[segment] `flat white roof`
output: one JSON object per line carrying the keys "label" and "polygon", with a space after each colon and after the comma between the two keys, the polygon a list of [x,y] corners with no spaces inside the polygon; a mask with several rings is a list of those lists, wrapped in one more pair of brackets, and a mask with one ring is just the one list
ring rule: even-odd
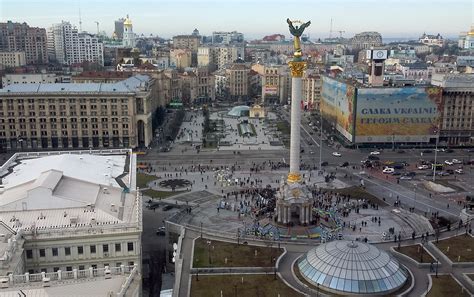
{"label": "flat white roof", "polygon": [[97,154],[62,154],[26,159],[16,158],[7,166],[3,166],[1,174],[3,187],[0,191],[0,220],[15,231],[22,229],[26,231],[52,229],[104,226],[112,226],[117,224],[137,222],[137,212],[135,182],[135,166],[131,166],[135,159],[132,154],[98,155]]}

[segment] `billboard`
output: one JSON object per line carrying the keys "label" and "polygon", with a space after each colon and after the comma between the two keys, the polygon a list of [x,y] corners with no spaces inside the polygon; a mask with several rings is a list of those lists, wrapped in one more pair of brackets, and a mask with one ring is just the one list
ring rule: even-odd
{"label": "billboard", "polygon": [[354,129],[354,116],[353,112],[355,105],[355,87],[328,77],[323,77],[322,97],[320,109],[326,120],[334,124],[336,130],[351,142],[353,141]]}
{"label": "billboard", "polygon": [[436,137],[437,130],[439,126],[440,116],[443,109],[442,102],[442,91],[439,87],[428,87],[375,88],[365,88],[357,90],[356,135],[355,141],[359,143],[364,142],[429,142],[431,137]]}
{"label": "billboard", "polygon": [[277,95],[278,93],[278,86],[269,85],[265,85],[264,88],[264,94],[267,95]]}

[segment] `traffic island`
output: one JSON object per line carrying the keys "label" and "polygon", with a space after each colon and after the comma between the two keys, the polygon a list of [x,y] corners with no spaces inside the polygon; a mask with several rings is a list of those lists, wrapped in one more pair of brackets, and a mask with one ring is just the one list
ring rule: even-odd
{"label": "traffic island", "polygon": [[441,240],[437,242],[433,241],[429,243],[438,249],[442,255],[446,257],[452,265],[474,265],[474,251],[473,253],[474,245],[474,237],[469,235],[463,234],[460,235]]}
{"label": "traffic island", "polygon": [[275,267],[277,259],[283,254],[284,250],[273,247],[272,248],[273,242],[267,246],[254,246],[240,243],[239,244],[228,242],[212,240],[204,238],[199,238],[194,241],[193,268],[220,267]]}
{"label": "traffic island", "polygon": [[229,296],[258,296],[262,297],[289,296],[305,296],[289,287],[276,275],[271,274],[267,275],[261,274],[243,274],[241,275],[201,275],[192,277],[190,295],[194,297]]}
{"label": "traffic island", "polygon": [[449,274],[439,275],[437,277],[434,275],[430,275],[430,285],[426,297],[441,297],[450,296],[463,297],[467,297],[471,296],[467,290],[456,280]]}
{"label": "traffic island", "polygon": [[[430,264],[437,262],[436,261],[430,252],[421,245],[419,244],[414,244],[416,245],[412,245],[397,247],[392,247],[391,249],[392,251],[406,256],[413,260],[418,266],[419,267],[425,267],[427,263],[429,267]],[[426,264],[422,266],[419,265],[422,264]]]}

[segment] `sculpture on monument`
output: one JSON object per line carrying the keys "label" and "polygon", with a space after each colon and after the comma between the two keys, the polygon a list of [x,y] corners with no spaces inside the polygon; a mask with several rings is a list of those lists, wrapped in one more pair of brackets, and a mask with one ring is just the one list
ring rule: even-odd
{"label": "sculpture on monument", "polygon": [[294,54],[295,58],[300,58],[302,54],[300,40],[300,38],[303,32],[311,23],[310,21],[309,21],[305,23],[299,22],[301,21],[293,21],[295,22],[302,23],[300,26],[293,26],[293,22],[288,18],[287,17],[287,22],[289,26],[290,33],[294,36],[294,50],[295,50]]}

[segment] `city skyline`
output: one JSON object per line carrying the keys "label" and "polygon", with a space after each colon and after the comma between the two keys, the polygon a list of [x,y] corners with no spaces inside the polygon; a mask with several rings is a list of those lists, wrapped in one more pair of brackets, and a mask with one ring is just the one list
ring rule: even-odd
{"label": "city skyline", "polygon": [[[26,22],[31,26],[47,28],[63,20],[68,21],[79,28],[79,14],[81,17],[83,30],[93,33],[97,33],[97,26],[95,22],[99,22],[100,31],[105,31],[109,37],[113,32],[114,21],[128,14],[133,22],[135,32],[147,36],[151,34],[166,38],[181,34],[190,34],[196,28],[204,35],[211,35],[213,31],[238,31],[244,33],[246,39],[257,39],[270,34],[283,34],[289,39],[290,35],[285,21],[287,17],[304,21],[311,20],[312,24],[305,32],[313,39],[329,37],[331,18],[333,22],[333,37],[339,36],[343,30],[342,37],[351,37],[357,33],[365,31],[376,31],[381,33],[384,38],[418,38],[422,33],[433,34],[439,33],[447,38],[454,38],[462,31],[467,31],[474,22],[474,0],[436,1],[401,1],[390,0],[381,7],[376,0],[366,0],[350,1],[346,0],[322,1],[301,0],[298,7],[291,11],[292,5],[280,0],[270,2],[265,0],[254,3],[248,0],[239,1],[231,0],[224,3],[209,0],[203,1],[192,0],[164,1],[138,0],[131,3],[121,0],[112,2],[104,1],[77,0],[65,7],[59,0],[0,0],[0,21]],[[453,15],[457,17],[449,19],[449,29],[444,25],[447,23],[439,20]],[[393,20],[387,21],[387,15],[392,16]],[[206,14],[212,14],[211,19]],[[175,21],[179,16],[179,22]]]}

